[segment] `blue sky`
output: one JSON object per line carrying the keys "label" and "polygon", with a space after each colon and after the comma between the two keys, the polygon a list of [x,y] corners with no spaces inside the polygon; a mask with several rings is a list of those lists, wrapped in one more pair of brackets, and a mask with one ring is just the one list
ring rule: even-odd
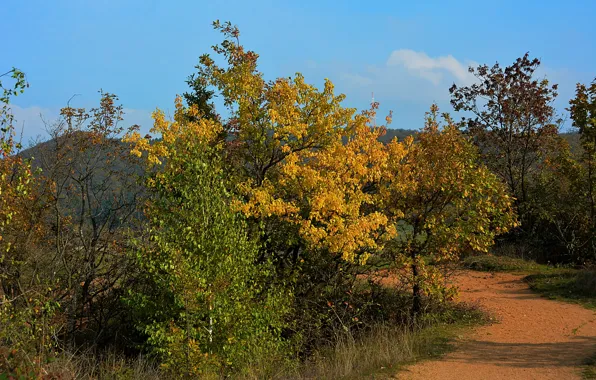
{"label": "blue sky", "polygon": [[394,110],[393,128],[416,129],[422,127],[424,112],[436,101],[443,111],[450,111],[448,88],[453,82],[464,84],[471,81],[465,70],[469,64],[499,62],[506,65],[526,52],[543,60],[540,74],[561,85],[558,108],[563,111],[578,81],[588,82],[596,76],[596,25],[593,21],[596,5],[593,1],[377,1],[283,1],[99,0],[2,0],[0,30],[3,36],[0,71],[15,66],[25,71],[31,86],[26,93],[15,100],[15,114],[24,125],[27,138],[44,132],[39,113],[50,121],[75,93],[73,105],[92,108],[97,102],[99,89],[118,94],[127,112],[126,123],[140,123],[146,131],[150,128],[150,113],[157,107],[171,111],[175,95],[186,91],[185,79],[193,70],[199,56],[221,39],[210,27],[214,19],[229,20],[241,27],[241,43],[260,54],[260,68],[269,79],[301,72],[309,82],[320,86],[327,77],[336,84],[337,91],[347,94],[346,105],[362,109],[368,107],[373,91],[383,113]]}

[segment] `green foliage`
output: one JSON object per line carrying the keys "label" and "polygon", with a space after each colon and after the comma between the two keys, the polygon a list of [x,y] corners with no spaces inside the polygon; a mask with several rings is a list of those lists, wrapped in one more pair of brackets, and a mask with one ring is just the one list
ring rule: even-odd
{"label": "green foliage", "polygon": [[0,323],[3,327],[0,331],[0,373],[6,373],[13,376],[31,378],[41,374],[44,366],[55,358],[58,347],[58,343],[55,338],[60,326],[55,320],[56,312],[60,305],[56,302],[48,299],[39,294],[28,294],[29,298],[0,303]]}
{"label": "green foliage", "polygon": [[29,87],[24,73],[18,69],[13,67],[11,70],[0,75],[0,79],[7,76],[13,82],[12,85],[7,85],[0,80],[0,158],[4,157],[12,152],[13,148],[20,149],[20,144],[14,142],[14,138],[13,115],[10,108],[10,104],[11,98],[15,97],[24,92],[25,88]]}
{"label": "green foliage", "polygon": [[548,298],[570,302],[577,303],[596,310],[596,271],[590,268],[584,269],[559,268],[530,275],[525,280],[529,284],[531,289],[539,293]]}
{"label": "green foliage", "polygon": [[[570,101],[570,112],[574,127],[578,128],[579,143],[572,146],[561,139],[556,144],[551,146],[552,152],[543,160],[539,171],[535,171],[528,186],[528,220],[532,221],[531,228],[527,229],[534,246],[543,247],[544,261],[584,264],[593,261],[596,257],[596,243],[594,239],[596,228],[596,174],[596,118],[596,81],[590,87],[578,83],[575,98]],[[567,137],[567,141],[574,142]]]}
{"label": "green foliage", "polygon": [[573,126],[577,128],[581,137],[581,143],[587,160],[593,160],[596,153],[596,78],[591,84],[587,86],[578,82],[576,89],[576,97],[570,101],[570,106],[569,110],[573,121]]}
{"label": "green foliage", "polygon": [[217,115],[214,104],[211,101],[214,96],[214,91],[208,89],[206,83],[199,77],[196,74],[192,74],[187,78],[186,82],[191,91],[183,93],[183,96],[186,102],[189,107],[196,107],[200,112],[202,117],[209,119],[216,119]]}
{"label": "green foliage", "polygon": [[587,211],[584,215],[586,220],[582,226],[584,231],[584,251],[588,251],[591,259],[596,259],[596,242],[593,237],[596,231],[596,79],[588,86],[578,83],[576,90],[576,97],[570,101],[570,112],[574,127],[578,128],[583,153],[581,157],[581,165],[584,171],[581,181],[583,185],[581,195],[586,205]]}
{"label": "green foliage", "polygon": [[217,162],[209,158],[207,147],[190,140],[175,140],[170,146],[170,154],[165,164],[148,179],[151,197],[147,215],[149,222],[149,242],[138,243],[137,262],[149,281],[148,288],[130,297],[130,302],[137,308],[139,326],[148,337],[148,342],[161,359],[166,370],[179,376],[206,376],[240,371],[251,363],[263,358],[282,355],[283,347],[280,337],[289,310],[288,306],[291,296],[284,288],[271,282],[272,268],[269,262],[260,258],[258,244],[247,236],[245,220],[229,209],[230,196],[226,190],[224,176]]}
{"label": "green foliage", "polygon": [[588,171],[571,153],[567,145],[563,143],[556,154],[547,160],[542,170],[533,177],[529,192],[531,199],[533,222],[532,240],[535,246],[539,247],[543,250],[542,261],[583,263],[593,257],[591,242],[590,211],[589,198],[585,196],[587,188],[586,181]]}
{"label": "green foliage", "polygon": [[553,104],[557,96],[557,85],[552,85],[546,78],[538,79],[535,74],[541,62],[525,54],[510,66],[502,68],[498,63],[491,67],[484,65],[469,69],[480,81],[465,87],[451,86],[452,104],[456,110],[471,112],[472,118],[463,117],[462,124],[480,150],[483,161],[508,187],[514,199],[521,226],[508,236],[511,241],[532,246],[542,261],[584,263],[596,259],[596,243],[594,239],[596,228],[595,176],[596,128],[596,81],[590,86],[578,84],[575,98],[571,100],[569,109],[574,126],[578,128],[581,145],[577,143],[577,137],[571,134],[566,136],[558,135],[558,128],[561,123]]}
{"label": "green foliage", "polygon": [[[13,124],[14,118],[10,105],[11,98],[23,93],[28,84],[25,79],[24,73],[14,67],[12,70],[0,75],[0,185],[0,242],[6,227],[11,221],[15,212],[12,208],[12,198],[25,195],[27,190],[26,188],[29,180],[30,174],[28,163],[12,157],[16,150],[20,149],[20,144],[14,141],[14,128]],[[12,86],[2,82],[2,77],[9,77],[14,82]],[[0,263],[3,261],[4,257],[0,255]]]}
{"label": "green foliage", "polygon": [[513,257],[489,255],[482,255],[478,256],[469,256],[462,261],[462,264],[465,268],[479,271],[498,272],[532,272],[548,268],[544,265],[541,265],[531,261]]}
{"label": "green foliage", "polygon": [[41,368],[53,357],[57,344],[55,337],[60,325],[54,321],[56,309],[61,305],[50,297],[52,289],[47,287],[50,279],[31,275],[31,264],[26,256],[27,250],[26,239],[34,240],[34,225],[30,212],[36,209],[30,205],[36,203],[33,194],[37,184],[34,180],[30,162],[14,155],[21,145],[14,140],[13,116],[9,105],[12,97],[17,96],[28,86],[24,73],[14,68],[0,77],[9,76],[15,83],[7,87],[0,82],[0,249],[0,373],[7,378],[32,378],[42,374]]}

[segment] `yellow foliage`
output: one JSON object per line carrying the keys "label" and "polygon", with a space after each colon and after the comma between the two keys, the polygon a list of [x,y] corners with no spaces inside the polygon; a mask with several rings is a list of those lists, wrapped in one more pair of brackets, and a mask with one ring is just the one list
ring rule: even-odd
{"label": "yellow foliage", "polygon": [[[408,239],[396,224],[405,221],[416,229],[408,247],[425,233],[432,244],[423,243],[426,251],[432,250],[434,257],[445,260],[455,257],[464,247],[483,251],[491,244],[496,230],[504,233],[512,224],[511,200],[505,195],[505,190],[488,170],[477,165],[475,149],[450,121],[441,129],[437,121],[437,107],[433,106],[424,130],[416,143],[412,137],[384,145],[377,139],[386,129],[370,126],[378,105],[361,115],[341,105],[345,95],[334,95],[334,85],[327,79],[322,90],[306,83],[302,74],[267,82],[257,68],[258,55],[241,47],[233,37],[214,49],[227,60],[227,66],[220,66],[206,54],[201,59],[200,77],[221,94],[230,115],[227,121],[204,119],[196,109],[187,109],[177,97],[174,121],[166,121],[163,112],[155,111],[153,133],[157,133],[168,145],[177,140],[176,149],[197,149],[203,144],[217,144],[235,183],[233,206],[249,218],[291,226],[308,248],[326,250],[351,262],[366,260],[369,252],[380,251],[387,242]],[[170,153],[163,143],[132,134],[125,139],[134,144],[133,153],[140,156],[146,152],[149,165],[159,165]],[[216,140],[223,131],[229,132],[228,141]],[[469,212],[471,206],[474,211],[473,218]]]}
{"label": "yellow foliage", "polygon": [[383,185],[379,192],[385,214],[389,217],[387,240],[393,254],[404,267],[415,266],[418,274],[409,280],[416,282],[421,289],[432,294],[442,288],[443,279],[436,266],[427,266],[428,261],[434,264],[456,260],[463,251],[475,251],[486,252],[493,243],[496,234],[506,232],[515,225],[515,215],[512,208],[512,202],[504,185],[485,167],[478,163],[478,151],[445,115],[446,124],[441,128],[437,120],[438,107],[432,106],[425,128],[417,136],[417,141],[391,142],[387,148],[390,153]]}
{"label": "yellow foliage", "polygon": [[159,165],[171,154],[168,147],[176,141],[181,143],[176,148],[182,150],[187,149],[197,149],[202,144],[215,142],[216,137],[224,129],[218,121],[200,117],[200,111],[195,107],[184,108],[181,97],[177,96],[175,102],[175,112],[173,121],[168,121],[164,112],[158,109],[152,113],[154,124],[151,133],[160,135],[161,140],[151,142],[151,137],[147,136],[143,137],[136,131],[129,133],[124,137],[123,141],[132,144],[131,154],[141,157],[145,153],[147,156],[147,161],[150,166]]}

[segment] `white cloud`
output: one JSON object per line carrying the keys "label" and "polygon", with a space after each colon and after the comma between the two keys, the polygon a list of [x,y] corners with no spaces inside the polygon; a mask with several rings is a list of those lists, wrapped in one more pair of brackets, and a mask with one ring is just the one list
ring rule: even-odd
{"label": "white cloud", "polygon": [[388,67],[397,66],[404,66],[408,71],[425,79],[436,85],[440,84],[446,72],[463,84],[471,83],[474,79],[473,75],[468,72],[468,66],[461,63],[451,55],[443,56],[434,58],[430,57],[424,52],[419,52],[407,49],[400,49],[392,52],[386,63]]}
{"label": "white cloud", "polygon": [[41,137],[42,139],[46,137],[46,125],[57,119],[59,115],[59,109],[45,108],[38,106],[21,107],[13,104],[11,107],[12,112],[14,116],[16,131],[18,134],[22,134],[25,140]]}
{"label": "white cloud", "polygon": [[343,92],[369,95],[372,91],[382,104],[395,101],[423,104],[429,104],[436,102],[442,105],[448,104],[450,96],[448,90],[451,84],[469,85],[477,79],[468,71],[468,67],[478,65],[472,61],[460,61],[451,55],[436,57],[431,57],[424,52],[405,49],[399,49],[391,52],[383,64],[341,70],[336,78],[339,90]]}
{"label": "white cloud", "polygon": [[[381,114],[387,110],[394,110],[394,128],[418,128],[422,125],[424,113],[432,103],[437,103],[442,111],[453,112],[450,102],[449,88],[454,83],[460,86],[468,86],[478,81],[468,70],[469,66],[478,67],[477,62],[449,55],[431,57],[426,52],[407,49],[397,49],[382,57],[369,57],[369,63],[373,58],[378,64],[362,64],[358,66],[351,62],[332,62],[318,63],[317,72],[329,77],[337,86],[337,91],[348,95],[347,99],[348,105],[358,108],[367,108],[370,103],[372,93],[381,106]],[[551,83],[559,83],[559,95],[554,105],[562,116],[567,118],[566,128],[570,127],[569,114],[564,110],[575,91],[575,82],[588,83],[593,80],[593,73],[541,66],[535,74],[536,78],[546,77]],[[502,66],[511,65],[510,61],[504,61]]]}

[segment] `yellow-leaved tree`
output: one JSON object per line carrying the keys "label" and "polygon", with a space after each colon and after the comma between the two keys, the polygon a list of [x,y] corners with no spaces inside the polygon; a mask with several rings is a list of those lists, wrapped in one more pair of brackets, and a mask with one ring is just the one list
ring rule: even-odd
{"label": "yellow-leaved tree", "polygon": [[[208,55],[202,56],[197,77],[217,89],[223,97],[230,116],[225,121],[203,119],[194,125],[197,134],[204,136],[214,144],[223,144],[222,156],[228,163],[227,169],[237,185],[234,190],[242,197],[235,206],[247,216],[264,222],[266,232],[275,235],[281,224],[285,226],[283,230],[287,252],[278,252],[281,259],[286,259],[285,254],[293,254],[295,261],[299,256],[294,250],[295,246],[324,249],[349,261],[356,260],[358,253],[369,248],[376,248],[375,232],[384,225],[386,217],[372,206],[375,200],[368,190],[370,184],[380,179],[382,166],[386,161],[386,153],[378,140],[383,128],[371,129],[367,124],[370,116],[342,106],[343,95],[335,96],[332,82],[326,81],[322,90],[306,83],[302,75],[267,82],[257,68],[257,54],[246,50],[237,42],[238,30],[229,24],[216,23],[215,27],[221,30],[226,37],[223,43],[214,48],[225,59],[228,65],[220,66]],[[159,163],[159,155],[168,156],[161,143],[149,144],[149,140],[137,134],[129,136],[128,140],[137,143],[137,154],[146,149],[152,152],[149,159]],[[184,108],[179,98],[176,112],[199,112]],[[156,125],[164,120],[163,112],[157,111]],[[184,125],[184,119],[178,116],[178,125]],[[221,140],[222,132],[227,130],[226,139]],[[288,234],[288,230],[295,232],[294,236]]]}
{"label": "yellow-leaved tree", "polygon": [[441,270],[441,264],[455,261],[462,252],[486,252],[493,243],[496,235],[506,232],[517,223],[512,208],[512,199],[503,183],[483,165],[479,163],[477,148],[455,126],[448,115],[444,115],[445,125],[441,126],[438,119],[438,107],[434,104],[427,116],[425,128],[417,135],[417,142],[410,138],[402,143],[395,141],[388,145],[388,161],[385,179],[380,191],[384,211],[389,219],[386,250],[396,262],[402,276],[401,281],[410,285],[413,293],[412,314],[416,315],[421,311],[423,295],[437,296],[441,299],[451,297],[454,289],[446,286]]}
{"label": "yellow-leaved tree", "polygon": [[[306,338],[338,319],[343,326],[358,319],[351,302],[361,266],[373,253],[389,252],[394,261],[409,272],[403,280],[412,286],[414,315],[419,312],[423,294],[446,296],[439,269],[441,263],[455,258],[465,249],[487,250],[496,234],[510,229],[515,219],[507,192],[494,175],[478,163],[477,150],[450,121],[441,129],[437,120],[437,108],[433,107],[425,128],[416,140],[394,141],[386,146],[378,140],[386,129],[370,125],[377,106],[361,114],[342,105],[344,95],[335,95],[333,84],[327,80],[321,89],[307,83],[302,75],[268,81],[257,67],[258,55],[239,44],[239,30],[229,23],[214,22],[214,27],[223,33],[224,41],[213,48],[219,57],[202,56],[193,79],[193,86],[209,88],[223,98],[227,117],[204,113],[195,106],[185,107],[178,97],[173,123],[167,122],[162,111],[155,112],[155,131],[161,134],[163,140],[151,142],[138,134],[130,134],[126,140],[135,144],[134,153],[141,156],[146,151],[149,162],[159,165],[171,158],[172,142],[186,134],[200,137],[201,143],[212,148],[226,174],[232,207],[246,216],[251,235],[262,239],[258,262],[269,259],[275,264],[278,281],[293,282],[294,308],[303,311],[292,327]],[[177,150],[188,149],[189,158],[196,146],[175,144]],[[345,305],[340,316],[338,304]],[[178,150],[176,158],[185,156]]]}
{"label": "yellow-leaved tree", "polygon": [[[262,244],[261,259],[273,260],[282,281],[294,281],[297,308],[316,306],[317,312],[305,313],[305,318],[314,315],[334,313],[327,306],[344,302],[348,289],[356,282],[355,270],[370,254],[380,249],[379,235],[388,219],[379,208],[375,190],[387,161],[387,152],[378,140],[385,128],[370,128],[370,112],[358,114],[355,109],[343,107],[344,95],[335,95],[333,84],[327,79],[321,89],[307,83],[302,75],[267,81],[257,67],[258,55],[240,45],[238,29],[229,23],[223,24],[217,22],[213,25],[224,34],[225,40],[214,48],[218,57],[202,56],[194,77],[195,84],[211,87],[224,101],[227,117],[206,117],[195,107],[186,108],[178,99],[176,122],[167,129],[193,128],[196,135],[204,136],[208,145],[215,146],[232,185],[230,189],[236,196],[233,206],[248,218],[248,227],[255,236],[260,236]],[[165,149],[170,131],[162,129],[163,141],[150,142],[138,134],[130,135],[127,140],[136,143],[136,153],[149,152],[149,160],[158,163],[170,153]],[[316,330],[320,323],[319,319],[301,323],[304,328]],[[155,113],[157,127],[164,122],[163,112]]]}

